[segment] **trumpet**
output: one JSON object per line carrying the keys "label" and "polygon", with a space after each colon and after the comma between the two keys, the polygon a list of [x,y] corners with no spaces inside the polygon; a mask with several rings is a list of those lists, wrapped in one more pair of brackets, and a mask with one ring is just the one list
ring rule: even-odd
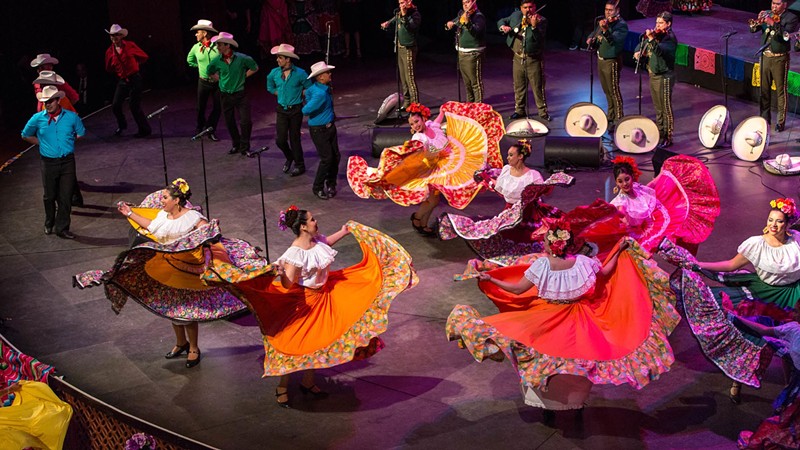
{"label": "trumpet", "polygon": [[764,10],[760,11],[756,19],[749,19],[748,23],[751,28],[753,28],[759,25],[765,23],[769,18],[774,22],[780,22],[780,15],[774,13],[770,10]]}

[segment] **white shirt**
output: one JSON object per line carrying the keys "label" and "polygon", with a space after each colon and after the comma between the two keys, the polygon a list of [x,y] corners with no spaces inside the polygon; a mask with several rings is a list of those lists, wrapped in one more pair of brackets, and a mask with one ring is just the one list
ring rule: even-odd
{"label": "white shirt", "polygon": [[800,370],[800,323],[792,321],[774,328],[777,337],[782,340],[788,342],[788,350],[791,358],[796,369]]}
{"label": "white shirt", "polygon": [[539,297],[549,300],[574,300],[593,289],[596,282],[596,273],[600,271],[602,267],[599,260],[582,255],[576,255],[575,263],[571,268],[562,270],[552,270],[548,257],[541,257],[534,261],[524,273],[525,278],[532,282],[538,289]]}
{"label": "white shirt", "polygon": [[338,252],[325,243],[320,241],[316,241],[316,245],[307,250],[294,246],[288,248],[282,256],[276,262],[282,265],[286,263],[302,269],[297,282],[298,284],[307,288],[316,289],[321,287],[326,283],[329,271],[329,267],[333,262],[335,257]]}
{"label": "white shirt", "polygon": [[440,124],[429,120],[426,123],[426,128],[433,130],[434,134],[432,139],[423,132],[419,132],[414,134],[411,139],[422,142],[430,153],[437,153],[446,147],[449,142],[445,133],[441,128]]}
{"label": "white shirt", "polygon": [[800,233],[788,229],[786,243],[778,247],[772,247],[764,240],[763,236],[753,236],[744,241],[738,248],[738,252],[754,265],[757,274],[761,280],[770,285],[778,286],[790,284],[800,280],[800,237]]}
{"label": "white shirt", "polygon": [[655,208],[659,205],[659,201],[655,196],[655,191],[648,186],[642,185],[638,183],[633,183],[634,198],[625,193],[621,192],[610,202],[612,205],[623,208],[628,219],[628,224],[632,226],[638,226],[651,217]]}
{"label": "white shirt", "polygon": [[169,219],[166,211],[160,210],[147,228],[160,244],[168,243],[182,237],[195,228],[198,222],[202,220],[207,220],[204,216],[195,210],[189,210],[177,219]]}
{"label": "white shirt", "polygon": [[521,200],[521,194],[525,187],[532,183],[541,183],[545,180],[538,171],[531,169],[520,176],[515,176],[511,174],[511,166],[505,165],[496,180],[495,185],[495,190],[502,195],[508,204],[513,204]]}

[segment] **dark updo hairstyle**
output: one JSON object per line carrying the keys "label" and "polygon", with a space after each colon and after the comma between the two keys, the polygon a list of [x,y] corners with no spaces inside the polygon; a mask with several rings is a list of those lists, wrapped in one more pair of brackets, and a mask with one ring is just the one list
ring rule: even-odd
{"label": "dark updo hairstyle", "polygon": [[524,162],[531,154],[531,146],[530,142],[526,139],[521,139],[514,144],[509,147],[512,148],[516,148],[519,153],[522,157]]}
{"label": "dark updo hairstyle", "polygon": [[612,161],[613,165],[613,174],[615,181],[620,174],[624,173],[630,175],[634,181],[638,181],[641,174],[635,161],[633,158],[622,156],[616,158]]}
{"label": "dark updo hairstyle", "polygon": [[180,207],[185,207],[192,194],[187,182],[180,178],[174,181],[168,186],[166,188],[167,191],[172,198],[178,199]]}
{"label": "dark updo hairstyle", "polygon": [[290,209],[284,212],[282,223],[286,228],[291,229],[296,236],[300,236],[300,229],[301,225],[307,224],[308,216],[308,210]]}

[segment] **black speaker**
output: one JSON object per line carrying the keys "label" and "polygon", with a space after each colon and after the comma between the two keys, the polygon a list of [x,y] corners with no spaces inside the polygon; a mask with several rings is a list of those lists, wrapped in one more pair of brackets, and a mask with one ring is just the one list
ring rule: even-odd
{"label": "black speaker", "polygon": [[678,153],[672,152],[667,150],[663,148],[656,148],[656,149],[652,158],[652,162],[654,169],[654,177],[659,175],[663,164],[665,160],[673,156],[679,155]]}
{"label": "black speaker", "polygon": [[399,145],[410,139],[412,135],[410,132],[408,127],[376,127],[372,129],[372,157],[379,158],[383,150],[388,147]]}
{"label": "black speaker", "polygon": [[544,146],[544,163],[546,167],[559,167],[563,168],[570,167],[578,167],[599,168],[603,149],[601,137],[546,136]]}

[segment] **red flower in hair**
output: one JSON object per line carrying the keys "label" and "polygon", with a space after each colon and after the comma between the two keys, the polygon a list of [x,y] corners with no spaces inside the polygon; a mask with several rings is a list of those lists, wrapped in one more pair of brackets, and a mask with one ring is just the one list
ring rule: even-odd
{"label": "red flower in hair", "polygon": [[641,176],[641,172],[638,168],[638,166],[633,158],[625,156],[617,156],[612,162],[615,166],[619,164],[626,164],[630,166],[633,172],[632,177],[634,181],[638,181],[639,177]]}
{"label": "red flower in hair", "polygon": [[405,109],[409,113],[415,113],[420,115],[425,120],[431,117],[431,112],[429,108],[419,103],[412,103]]}

